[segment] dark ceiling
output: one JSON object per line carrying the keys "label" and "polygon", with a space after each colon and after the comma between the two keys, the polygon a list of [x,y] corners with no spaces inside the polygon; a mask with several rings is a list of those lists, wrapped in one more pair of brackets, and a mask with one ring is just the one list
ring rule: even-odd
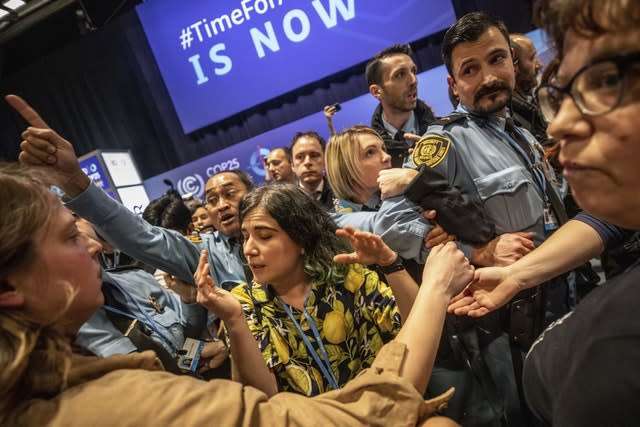
{"label": "dark ceiling", "polygon": [[143,0],[25,0],[26,4],[13,13],[0,21],[0,77],[12,74],[30,63],[67,44],[82,37],[89,32],[98,30],[119,15],[128,11]]}

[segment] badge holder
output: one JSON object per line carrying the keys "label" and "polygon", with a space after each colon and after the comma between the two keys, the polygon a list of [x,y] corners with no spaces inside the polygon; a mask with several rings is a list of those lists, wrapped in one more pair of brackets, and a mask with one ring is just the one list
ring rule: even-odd
{"label": "badge holder", "polygon": [[544,221],[545,231],[549,232],[554,231],[559,228],[559,223],[557,218],[551,206],[547,205],[544,210]]}
{"label": "badge holder", "polygon": [[190,374],[195,374],[198,366],[202,350],[204,346],[204,341],[190,338],[186,338],[185,342],[181,350],[178,351],[177,362],[179,368],[183,373]]}

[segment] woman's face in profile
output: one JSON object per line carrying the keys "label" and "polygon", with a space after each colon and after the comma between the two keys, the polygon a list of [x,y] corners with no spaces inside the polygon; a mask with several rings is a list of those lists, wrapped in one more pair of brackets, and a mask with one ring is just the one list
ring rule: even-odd
{"label": "woman's face in profile", "polygon": [[261,284],[268,284],[278,288],[283,288],[305,277],[303,256],[305,250],[292,240],[290,236],[283,230],[275,219],[264,209],[264,208],[258,207],[248,212],[244,217],[241,229],[244,239],[243,248],[245,257],[254,276],[255,281]]}
{"label": "woman's face in profile", "polygon": [[29,318],[40,324],[58,323],[71,333],[75,333],[82,323],[86,322],[103,302],[101,268],[97,258],[102,245],[90,239],[78,230],[75,219],[69,210],[60,203],[55,195],[51,193],[49,222],[34,233],[35,249],[35,259],[28,269],[9,276],[9,280],[24,297],[24,310]]}
{"label": "woman's face in profile", "polygon": [[380,170],[391,168],[391,159],[390,155],[386,153],[382,139],[371,134],[363,134],[358,137],[359,143],[359,169],[363,178],[364,190],[369,193],[373,194],[379,189],[377,180]]}
{"label": "woman's face in profile", "polygon": [[[591,70],[603,70],[589,82],[593,87],[579,85],[578,89],[585,91],[589,90],[591,103],[600,102],[613,106],[612,100],[621,88],[622,94],[617,106],[606,114],[590,115],[582,113],[570,97],[565,97],[555,117],[549,125],[547,132],[560,143],[560,162],[564,168],[563,173],[568,180],[574,197],[579,206],[591,214],[623,227],[637,230],[640,226],[640,198],[637,193],[640,182],[640,169],[637,162],[640,157],[640,138],[638,132],[638,118],[640,114],[640,64],[636,59],[621,71],[612,60],[603,65],[591,66]],[[640,29],[627,32],[610,32],[595,38],[585,38],[570,30],[565,38],[564,53],[554,84],[561,86],[568,84],[575,75],[594,61],[625,55],[629,57],[637,52],[640,41]]]}

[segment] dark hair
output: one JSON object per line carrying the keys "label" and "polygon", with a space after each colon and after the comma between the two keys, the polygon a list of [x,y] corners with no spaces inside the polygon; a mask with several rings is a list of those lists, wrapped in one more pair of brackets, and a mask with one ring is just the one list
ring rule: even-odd
{"label": "dark hair", "polygon": [[187,231],[191,222],[191,213],[179,195],[171,191],[164,195],[150,202],[145,209],[142,216],[148,223],[152,225],[174,230],[184,233]]}
{"label": "dark hair", "polygon": [[239,216],[241,224],[249,212],[256,208],[264,208],[295,243],[304,248],[304,270],[313,280],[317,280],[327,283],[335,283],[343,280],[347,270],[347,266],[334,264],[333,257],[337,254],[350,251],[350,246],[345,239],[338,237],[335,233],[337,226],[323,207],[300,188],[291,184],[277,184],[273,185],[258,187],[243,197],[239,206]]}
{"label": "dark hair", "polygon": [[221,174],[227,173],[231,173],[237,176],[245,186],[248,192],[254,188],[254,184],[252,179],[250,175],[243,171],[239,169],[229,169],[231,170],[226,170],[218,172],[212,175],[209,179],[210,179]]}
{"label": "dark hair", "polygon": [[278,147],[271,150],[271,152],[282,151],[283,151],[286,157],[290,164],[292,161],[292,157],[291,150],[290,148],[285,146],[280,146],[282,147]]}
{"label": "dark hair", "polygon": [[325,150],[326,143],[325,139],[320,136],[317,132],[313,131],[307,131],[303,132],[297,132],[294,136],[292,140],[289,149],[292,154],[294,147],[301,137],[305,137],[312,138],[316,139],[319,143],[323,151]]}
{"label": "dark hair", "polygon": [[572,30],[581,37],[592,38],[608,33],[621,33],[631,30],[637,29],[637,25],[640,20],[640,2],[633,0],[610,0],[606,1],[594,0],[565,0],[561,1],[539,0],[534,4],[534,21],[539,27],[543,28],[550,37],[559,56],[563,56],[563,46],[565,36],[568,30]]}
{"label": "dark hair", "polygon": [[411,56],[411,47],[407,44],[403,45],[395,44],[379,52],[367,63],[365,71],[365,77],[366,77],[368,86],[375,84],[381,85],[383,72],[382,67],[382,60],[388,57],[402,54]]}
{"label": "dark hair", "polygon": [[452,52],[457,45],[466,42],[473,42],[478,40],[489,28],[494,27],[498,29],[503,35],[510,46],[510,40],[508,31],[505,25],[502,21],[498,20],[485,12],[471,12],[458,19],[446,32],[443,40],[442,51],[442,59],[446,66],[448,72],[451,77],[454,77],[452,70]]}

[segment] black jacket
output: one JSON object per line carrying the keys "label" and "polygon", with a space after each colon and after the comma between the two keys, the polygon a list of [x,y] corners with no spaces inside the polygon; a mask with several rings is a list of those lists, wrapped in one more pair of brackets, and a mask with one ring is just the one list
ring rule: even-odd
{"label": "black jacket", "polygon": [[530,131],[539,143],[545,145],[548,139],[546,132],[547,128],[547,124],[541,113],[535,104],[530,102],[514,91],[511,102],[512,116],[520,125]]}
{"label": "black jacket", "polygon": [[[379,104],[373,114],[371,121],[371,127],[379,133],[384,142],[386,150],[391,156],[392,167],[397,168],[402,167],[410,147],[404,139],[404,132],[398,131],[395,135],[391,135],[385,127],[382,118],[383,107]],[[417,100],[417,104],[414,110],[418,124],[419,129],[418,134],[423,135],[431,123],[435,120],[435,116],[431,108],[421,100]]]}

